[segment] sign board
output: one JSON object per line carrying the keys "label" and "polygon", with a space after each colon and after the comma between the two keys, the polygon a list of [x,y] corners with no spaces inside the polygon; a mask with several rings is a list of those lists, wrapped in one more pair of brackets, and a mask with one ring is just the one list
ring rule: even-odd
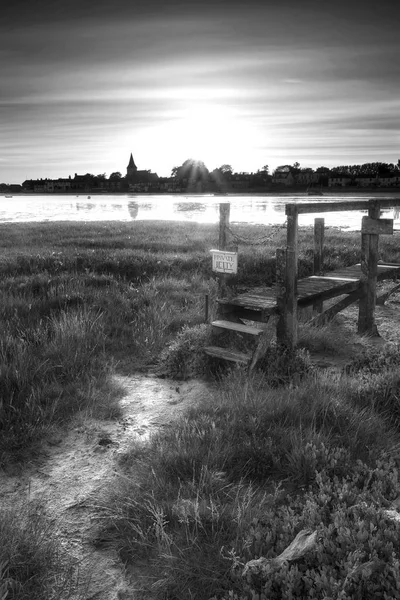
{"label": "sign board", "polygon": [[236,252],[222,251],[213,249],[209,251],[212,253],[212,271],[219,273],[236,274],[237,273],[238,259],[238,253]]}
{"label": "sign board", "polygon": [[361,230],[363,234],[373,234],[377,235],[386,234],[393,235],[393,219],[374,219],[367,216],[362,217],[362,228]]}

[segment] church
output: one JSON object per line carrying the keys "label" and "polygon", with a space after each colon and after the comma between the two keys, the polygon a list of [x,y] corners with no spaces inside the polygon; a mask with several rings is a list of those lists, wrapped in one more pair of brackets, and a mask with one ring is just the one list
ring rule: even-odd
{"label": "church", "polygon": [[134,161],[132,153],[131,152],[129,162],[127,168],[126,176],[126,180],[131,184],[136,183],[149,183],[154,182],[158,180],[158,176],[156,173],[152,173],[151,170],[138,170],[138,169]]}

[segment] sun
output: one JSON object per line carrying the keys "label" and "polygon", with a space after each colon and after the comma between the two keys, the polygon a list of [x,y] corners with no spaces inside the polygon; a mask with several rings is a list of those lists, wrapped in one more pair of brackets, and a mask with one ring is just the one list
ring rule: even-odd
{"label": "sun", "polygon": [[203,161],[210,170],[226,163],[242,164],[244,155],[247,159],[254,152],[259,142],[257,133],[253,129],[250,124],[245,122],[232,108],[210,103],[195,103],[186,107],[165,125],[163,134],[168,140],[169,153],[173,156],[194,159]]}

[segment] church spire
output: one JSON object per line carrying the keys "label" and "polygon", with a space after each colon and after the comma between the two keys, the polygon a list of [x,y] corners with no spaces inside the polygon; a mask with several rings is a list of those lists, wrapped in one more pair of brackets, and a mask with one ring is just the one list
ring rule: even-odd
{"label": "church spire", "polygon": [[130,159],[127,168],[127,176],[134,176],[137,171],[137,167],[133,159],[132,152],[130,155]]}

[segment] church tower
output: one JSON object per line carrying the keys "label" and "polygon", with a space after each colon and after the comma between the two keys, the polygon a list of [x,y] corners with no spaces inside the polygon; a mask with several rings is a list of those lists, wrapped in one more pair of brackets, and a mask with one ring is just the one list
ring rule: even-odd
{"label": "church tower", "polygon": [[131,153],[129,162],[127,168],[127,178],[133,178],[136,174],[138,169],[137,168],[133,159],[132,153]]}

